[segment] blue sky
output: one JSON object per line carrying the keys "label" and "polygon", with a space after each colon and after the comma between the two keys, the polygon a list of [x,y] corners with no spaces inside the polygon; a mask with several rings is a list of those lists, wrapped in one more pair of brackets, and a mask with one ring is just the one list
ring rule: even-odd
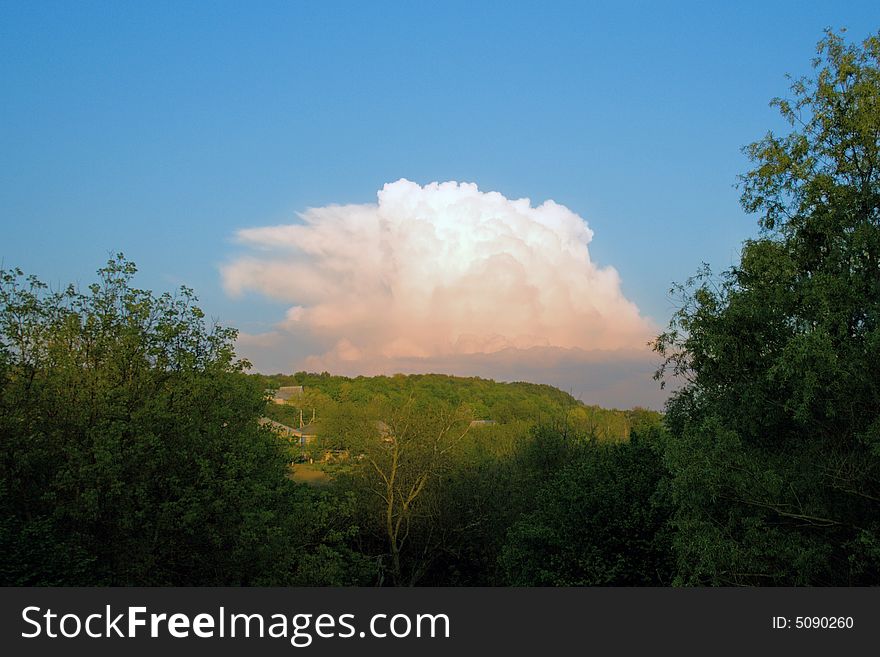
{"label": "blue sky", "polygon": [[0,259],[54,282],[88,281],[110,251],[123,251],[140,266],[140,285],[164,290],[182,283],[195,287],[208,314],[249,331],[266,329],[285,305],[253,295],[231,300],[222,290],[220,268],[240,251],[233,237],[242,228],[289,222],[298,210],[335,203],[372,203],[383,184],[403,177],[421,184],[447,180],[468,181],[511,198],[552,199],[585,218],[595,234],[589,250],[594,261],[619,270],[624,294],[660,325],[669,318],[669,283],[687,278],[704,260],[719,268],[735,262],[741,240],[755,233],[755,220],[739,210],[735,179],[748,166],[739,148],[781,124],[767,101],[786,92],[785,73],[806,74],[824,26],[844,27],[859,41],[880,26],[877,2],[598,3],[114,2],[14,2],[0,1]]}

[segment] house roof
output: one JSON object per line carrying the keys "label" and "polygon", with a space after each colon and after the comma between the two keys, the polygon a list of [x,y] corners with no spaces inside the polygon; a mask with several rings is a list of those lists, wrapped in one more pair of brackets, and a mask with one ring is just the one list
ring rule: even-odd
{"label": "house roof", "polygon": [[286,401],[294,397],[303,396],[303,386],[283,386],[275,390],[274,399]]}
{"label": "house roof", "polygon": [[287,434],[295,432],[295,429],[267,417],[262,417],[259,419],[259,423],[264,426],[268,426],[274,430],[282,432]]}
{"label": "house roof", "polygon": [[314,424],[309,424],[297,429],[292,429],[294,434],[300,436],[317,436],[317,426]]}

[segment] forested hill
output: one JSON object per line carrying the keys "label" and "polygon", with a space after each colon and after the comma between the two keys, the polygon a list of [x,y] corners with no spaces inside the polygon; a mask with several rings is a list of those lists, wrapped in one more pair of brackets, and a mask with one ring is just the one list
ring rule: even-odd
{"label": "forested hill", "polygon": [[662,414],[638,407],[630,410],[605,409],[586,405],[569,394],[550,385],[521,382],[506,383],[477,377],[461,377],[439,374],[422,374],[363,377],[352,378],[321,373],[296,372],[296,374],[252,375],[261,381],[265,388],[273,389],[285,386],[303,386],[303,396],[282,405],[271,404],[267,412],[274,419],[285,423],[298,422],[300,408],[308,421],[313,411],[320,417],[337,405],[347,403],[363,405],[376,401],[400,403],[412,396],[431,399],[454,406],[463,405],[469,408],[474,419],[491,421],[500,424],[523,422],[531,424],[568,424],[581,433],[603,439],[621,440],[627,437],[632,429],[657,424]]}

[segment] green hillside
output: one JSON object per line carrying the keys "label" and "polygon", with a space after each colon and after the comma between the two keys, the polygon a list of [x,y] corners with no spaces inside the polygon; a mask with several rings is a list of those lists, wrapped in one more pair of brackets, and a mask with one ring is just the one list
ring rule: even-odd
{"label": "green hillside", "polygon": [[519,424],[529,427],[545,424],[567,426],[579,435],[616,441],[628,438],[632,430],[659,425],[662,416],[659,412],[638,408],[626,410],[610,409],[586,405],[569,394],[549,385],[524,382],[507,383],[476,377],[460,377],[438,374],[422,374],[366,377],[360,376],[353,378],[323,374],[300,372],[292,375],[252,375],[267,389],[276,389],[282,386],[303,386],[303,394],[282,404],[267,404],[267,417],[294,427],[299,426],[300,418],[306,423],[333,413],[343,404],[365,406],[377,402],[399,404],[411,397],[431,399],[455,406],[464,405],[475,420],[484,420],[499,425]]}

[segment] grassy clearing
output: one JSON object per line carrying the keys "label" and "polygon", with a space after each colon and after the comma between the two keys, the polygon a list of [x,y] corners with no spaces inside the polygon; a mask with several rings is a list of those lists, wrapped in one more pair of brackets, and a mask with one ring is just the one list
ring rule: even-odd
{"label": "grassy clearing", "polygon": [[325,486],[329,484],[331,480],[331,476],[327,473],[322,465],[316,464],[297,463],[291,465],[290,478],[299,483],[303,483],[314,486]]}

